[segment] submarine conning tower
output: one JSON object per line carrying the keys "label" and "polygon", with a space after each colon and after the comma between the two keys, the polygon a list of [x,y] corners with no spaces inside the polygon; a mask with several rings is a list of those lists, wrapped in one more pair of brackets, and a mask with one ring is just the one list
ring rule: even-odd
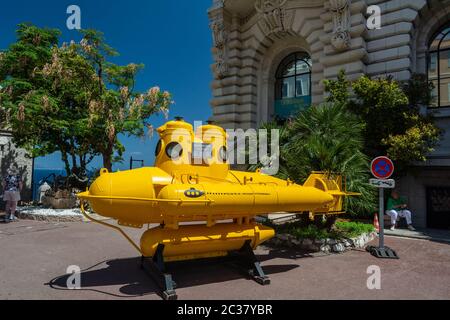
{"label": "submarine conning tower", "polygon": [[176,180],[182,182],[188,182],[208,178],[225,179],[229,170],[229,165],[227,162],[227,138],[225,130],[218,126],[211,124],[202,125],[197,128],[195,133],[193,126],[178,117],[174,120],[168,122],[157,129],[160,139],[158,142],[155,153],[156,160],[155,165],[170,175]]}

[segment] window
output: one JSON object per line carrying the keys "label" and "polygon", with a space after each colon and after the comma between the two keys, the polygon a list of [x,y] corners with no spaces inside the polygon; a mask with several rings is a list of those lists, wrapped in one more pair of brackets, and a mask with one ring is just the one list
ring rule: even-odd
{"label": "window", "polygon": [[434,53],[430,55],[430,64],[429,66],[430,72],[436,72],[437,59],[437,55],[438,54]]}
{"label": "window", "polygon": [[275,96],[275,118],[284,119],[288,118],[311,104],[311,60],[308,54],[303,52],[296,52],[286,57],[280,64],[276,73]]}
{"label": "window", "polygon": [[450,83],[447,83],[447,102],[449,102],[450,100]]}
{"label": "window", "polygon": [[433,93],[434,100],[431,107],[450,107],[450,26],[446,26],[439,31],[432,39],[429,44],[428,65],[428,80],[434,83],[435,89]]}

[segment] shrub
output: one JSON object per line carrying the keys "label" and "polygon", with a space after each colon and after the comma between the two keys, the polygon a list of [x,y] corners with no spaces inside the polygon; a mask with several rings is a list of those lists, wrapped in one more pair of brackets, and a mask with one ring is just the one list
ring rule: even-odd
{"label": "shrub", "polygon": [[329,238],[333,239],[354,238],[366,233],[370,233],[375,231],[373,225],[358,222],[344,221],[337,221],[333,230],[328,231],[324,223],[323,225],[311,224],[305,225],[304,223],[300,222],[289,223],[281,226],[272,226],[276,231],[278,233],[286,233],[294,236],[298,239],[324,239]]}
{"label": "shrub", "polygon": [[343,175],[346,179],[348,191],[360,192],[362,196],[346,198],[347,211],[355,214],[371,212],[375,209],[376,201],[375,189],[368,184],[369,176],[369,160],[362,152],[364,144],[363,135],[364,126],[357,116],[346,110],[344,105],[336,103],[330,103],[312,107],[301,112],[288,122],[281,126],[271,123],[264,125],[264,128],[269,129],[280,128],[280,169],[277,176],[284,179],[288,178],[302,185],[312,171],[323,171]]}
{"label": "shrub", "polygon": [[335,226],[338,231],[342,234],[349,238],[358,236],[365,233],[369,233],[375,231],[374,226],[371,224],[366,224],[358,222],[341,221],[337,221]]}
{"label": "shrub", "polygon": [[[341,71],[337,80],[325,80],[325,89],[329,94],[327,101],[343,103],[354,114],[360,117],[364,124],[364,153],[370,157],[382,155],[389,155],[396,163],[396,173],[404,172],[407,166],[415,161],[426,161],[426,155],[433,151],[439,141],[442,131],[435,126],[431,118],[420,113],[419,106],[424,104],[429,105],[432,101],[432,93],[433,85],[422,75],[413,75],[410,80],[400,83],[391,78],[371,79],[367,76],[363,76],[350,84],[345,76],[345,72]],[[354,95],[351,99],[348,93],[350,87],[353,91]]]}

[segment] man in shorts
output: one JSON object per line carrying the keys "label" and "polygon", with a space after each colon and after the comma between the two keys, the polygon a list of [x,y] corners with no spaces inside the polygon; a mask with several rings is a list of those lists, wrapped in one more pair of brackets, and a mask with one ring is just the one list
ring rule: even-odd
{"label": "man in shorts", "polygon": [[20,193],[23,187],[23,183],[21,177],[16,169],[9,169],[7,173],[4,177],[2,182],[3,192],[4,190],[3,200],[6,202],[5,215],[4,221],[7,223],[13,221],[18,221],[17,217],[15,217],[15,213],[17,208],[18,201],[21,201]]}

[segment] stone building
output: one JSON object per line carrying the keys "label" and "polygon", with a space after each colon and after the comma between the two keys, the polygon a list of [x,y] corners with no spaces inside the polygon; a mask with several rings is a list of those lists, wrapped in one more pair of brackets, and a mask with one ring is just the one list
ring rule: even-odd
{"label": "stone building", "polygon": [[[426,163],[418,163],[407,177],[399,182],[400,192],[409,199],[409,204],[415,215],[415,225],[450,229],[450,0],[234,0],[214,0],[208,13],[213,37],[212,53],[214,57],[211,107],[213,111],[212,119],[225,128],[252,128],[277,117],[285,117],[298,109],[322,102],[324,98],[324,88],[322,79],[334,79],[342,68],[350,79],[356,79],[364,74],[374,77],[392,76],[398,80],[408,80],[413,73],[426,73],[435,84],[436,105],[425,106],[426,112],[432,112],[437,124],[447,130],[440,146],[430,157]],[[373,28],[367,23],[373,13],[370,7],[375,5],[381,10],[381,28]]]}
{"label": "stone building", "polygon": [[[33,159],[28,156],[25,150],[16,147],[12,142],[11,132],[7,130],[0,130],[0,178],[2,179],[4,175],[11,166],[15,166],[18,170],[24,182],[24,189],[21,194],[22,200],[25,201],[30,201],[32,197],[32,189]],[[0,199],[0,210],[4,210],[3,196]],[[0,193],[2,196],[3,190],[0,185]]]}

